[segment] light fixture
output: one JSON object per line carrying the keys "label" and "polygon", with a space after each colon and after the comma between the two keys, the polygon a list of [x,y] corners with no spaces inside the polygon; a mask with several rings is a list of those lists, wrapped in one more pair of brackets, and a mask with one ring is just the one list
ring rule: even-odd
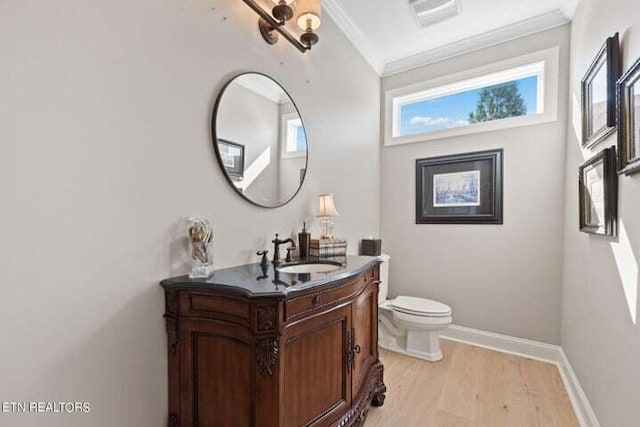
{"label": "light fixture", "polygon": [[[315,31],[321,26],[321,9],[320,0],[295,0],[295,5],[293,0],[271,0],[275,5],[270,13],[266,11],[254,0],[242,0],[260,16],[258,24],[260,32],[267,43],[272,44],[277,43],[280,34],[299,50],[304,53],[312,48],[312,46],[318,42],[319,38]],[[288,31],[285,25],[289,21],[294,17],[294,9],[293,5],[297,14],[297,23],[299,27],[304,33],[300,36],[300,40],[296,39],[294,35]]]}
{"label": "light fixture", "polygon": [[318,204],[317,217],[321,218],[321,226],[322,232],[321,239],[328,240],[333,240],[333,229],[334,223],[328,219],[331,217],[335,217],[339,216],[334,204],[333,198],[333,194],[322,194],[318,196]]}
{"label": "light fixture", "polygon": [[409,0],[410,4],[416,17],[418,23],[421,27],[425,28],[456,16],[460,15],[460,0]]}

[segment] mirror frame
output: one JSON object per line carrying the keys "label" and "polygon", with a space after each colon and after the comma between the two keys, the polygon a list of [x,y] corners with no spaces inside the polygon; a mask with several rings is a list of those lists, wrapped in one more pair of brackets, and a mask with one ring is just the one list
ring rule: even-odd
{"label": "mirror frame", "polygon": [[[294,100],[288,92],[278,81],[266,74],[252,71],[248,71],[233,75],[223,86],[219,92],[214,107],[212,115],[211,127],[212,143],[218,164],[228,183],[238,195],[253,205],[263,208],[270,209],[278,208],[284,206],[293,200],[300,192],[308,174],[309,156],[309,139],[308,132],[301,114]],[[228,87],[238,78],[247,74],[252,74],[262,76],[271,80],[281,88],[291,101],[302,123],[305,133],[307,145],[307,152],[305,160],[305,173],[295,193],[287,200],[277,205],[271,206],[267,206],[259,203],[251,199],[236,187],[233,180],[223,166],[222,158],[218,146],[218,137],[216,129],[218,111],[223,97]]]}

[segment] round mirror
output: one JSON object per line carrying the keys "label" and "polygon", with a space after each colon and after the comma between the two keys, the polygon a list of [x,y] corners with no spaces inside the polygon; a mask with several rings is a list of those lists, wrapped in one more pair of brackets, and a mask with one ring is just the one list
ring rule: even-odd
{"label": "round mirror", "polygon": [[307,137],[301,117],[293,101],[284,89],[270,77],[257,73],[246,73],[235,77],[224,86],[216,102],[212,123],[213,143],[218,161],[228,181],[237,192],[250,202],[256,205],[268,208],[274,208],[284,205],[294,198],[304,181],[307,165]]}

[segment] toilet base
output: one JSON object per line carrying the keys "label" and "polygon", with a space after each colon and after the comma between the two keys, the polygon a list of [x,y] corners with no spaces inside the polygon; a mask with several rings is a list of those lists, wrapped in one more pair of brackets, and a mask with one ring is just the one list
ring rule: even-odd
{"label": "toilet base", "polygon": [[380,313],[379,334],[378,345],[382,348],[399,353],[431,362],[436,362],[443,359],[443,355],[440,349],[439,336],[438,331],[424,331],[406,330],[395,328],[389,321],[388,313]]}
{"label": "toilet base", "polygon": [[[386,337],[380,337],[378,344],[380,348],[431,362],[437,362],[443,360],[443,354],[439,347],[430,351],[422,349],[418,349],[407,346],[407,337],[401,337],[394,338]],[[437,341],[439,338],[436,332],[434,333]]]}
{"label": "toilet base", "polygon": [[389,302],[385,301],[379,307],[378,345],[382,348],[431,362],[436,362],[444,359],[440,347],[439,332],[447,328],[452,322],[451,316],[415,319],[394,311],[391,307]]}
{"label": "toilet base", "polygon": [[433,362],[442,360],[443,356],[440,349],[439,336],[438,331],[423,331],[409,330],[407,332],[406,349],[407,353]]}

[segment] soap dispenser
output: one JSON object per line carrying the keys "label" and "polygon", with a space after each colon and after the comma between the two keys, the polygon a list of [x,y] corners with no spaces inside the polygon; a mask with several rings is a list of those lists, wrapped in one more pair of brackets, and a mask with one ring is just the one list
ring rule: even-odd
{"label": "soap dispenser", "polygon": [[302,231],[298,234],[299,246],[298,244],[299,252],[299,259],[305,259],[308,257],[310,244],[310,233],[307,232],[306,227],[306,222],[303,222],[303,227]]}

